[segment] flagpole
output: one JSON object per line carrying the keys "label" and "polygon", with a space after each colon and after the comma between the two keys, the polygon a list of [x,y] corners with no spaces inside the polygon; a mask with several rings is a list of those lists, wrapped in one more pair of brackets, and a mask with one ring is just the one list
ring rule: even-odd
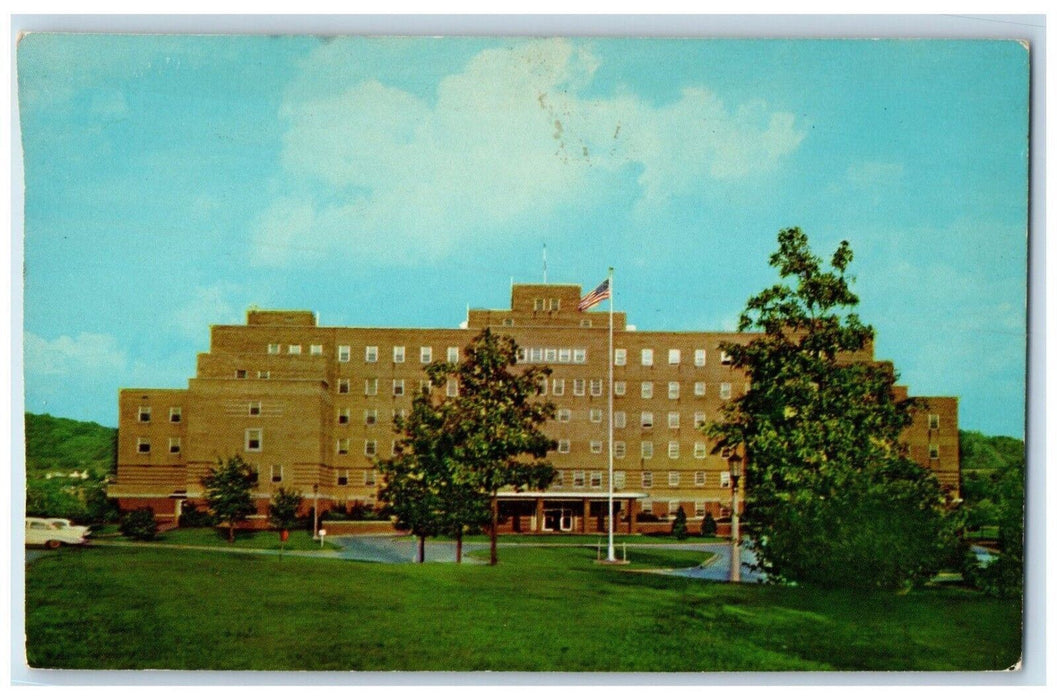
{"label": "flagpole", "polygon": [[608,561],[615,562],[614,537],[614,517],[613,500],[614,496],[613,487],[614,472],[613,465],[614,460],[613,437],[614,428],[613,423],[613,367],[614,363],[613,350],[613,311],[614,305],[613,274],[614,270],[610,266],[608,283],[609,289],[609,317],[608,394],[608,482],[609,486],[608,503]]}

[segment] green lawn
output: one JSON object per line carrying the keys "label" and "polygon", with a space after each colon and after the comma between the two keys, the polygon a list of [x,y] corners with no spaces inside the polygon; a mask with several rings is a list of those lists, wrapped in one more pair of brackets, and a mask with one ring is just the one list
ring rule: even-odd
{"label": "green lawn", "polygon": [[[504,548],[498,568],[471,564],[383,565],[334,560],[154,548],[100,547],[52,552],[27,565],[27,648],[30,665],[40,668],[174,669],[451,670],[585,671],[962,670],[1004,669],[1016,662],[1020,653],[1020,602],[996,600],[958,589],[931,589],[903,595],[826,592],[802,588],[719,584],[598,566],[593,548]],[[645,551],[655,564],[685,565],[687,552]]]}
{"label": "green lawn", "polygon": [[[157,544],[196,546],[232,547],[245,549],[280,550],[279,532],[262,530],[236,530],[234,543],[228,543],[226,528],[179,528],[159,533],[153,542]],[[318,540],[313,540],[310,532],[302,530],[290,530],[289,539],[284,546],[286,551],[305,550],[317,550],[321,548]],[[323,545],[323,549],[341,549],[326,537]],[[133,541],[127,538],[118,537],[123,541]]]}
{"label": "green lawn", "polygon": [[[600,544],[604,550],[608,543],[608,534],[503,534],[499,536],[499,543],[555,545],[577,544],[594,546]],[[618,549],[623,542],[630,546],[635,545],[662,544],[701,544],[727,542],[725,538],[703,537],[692,535],[682,541],[671,535],[615,534],[614,542]],[[488,535],[472,535],[464,537],[464,542],[480,543],[489,541]]]}

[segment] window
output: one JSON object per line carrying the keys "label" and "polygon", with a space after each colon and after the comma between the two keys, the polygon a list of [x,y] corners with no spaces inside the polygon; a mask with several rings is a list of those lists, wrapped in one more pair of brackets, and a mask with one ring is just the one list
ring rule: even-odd
{"label": "window", "polygon": [[590,392],[591,396],[597,397],[602,395],[602,379],[590,379]]}
{"label": "window", "polygon": [[248,415],[253,416],[257,416],[261,415],[261,401],[251,401],[248,405]]}
{"label": "window", "polygon": [[247,379],[247,370],[243,369],[236,369],[235,374],[235,379]]}
{"label": "window", "polygon": [[625,366],[627,361],[627,350],[624,348],[615,348],[614,351],[614,365],[619,366]]}
{"label": "window", "polygon": [[668,425],[669,429],[678,429],[680,426],[680,412],[668,412]]}
{"label": "window", "polygon": [[337,453],[340,455],[345,455],[349,454],[350,442],[349,438],[342,438],[337,440]]}
{"label": "window", "polygon": [[558,357],[558,350],[555,348],[544,348],[544,361],[553,363],[557,361]]}
{"label": "window", "polygon": [[257,375],[258,379],[266,379],[264,380],[270,379],[270,371],[264,370],[258,370]]}
{"label": "window", "polygon": [[720,351],[720,361],[721,365],[728,366],[732,364],[732,358],[730,354],[725,351]]}
{"label": "window", "polygon": [[459,362],[459,348],[456,346],[451,346],[447,348],[447,361],[452,363]]}
{"label": "window", "polygon": [[364,486],[372,486],[376,485],[377,479],[377,475],[376,470],[368,469],[364,471]]}
{"label": "window", "polygon": [[720,384],[719,395],[721,399],[731,399],[731,383],[725,382]]}
{"label": "window", "polygon": [[555,396],[560,396],[564,395],[564,391],[565,379],[554,379],[552,385],[552,394]]}
{"label": "window", "polygon": [[274,463],[271,467],[271,482],[275,483],[279,483],[283,481],[283,469],[282,465],[276,465]]}
{"label": "window", "polygon": [[653,366],[653,350],[649,348],[641,349],[641,366]]}
{"label": "window", "polygon": [[288,353],[292,355],[300,355],[302,351],[302,346],[299,344],[292,344],[288,346]]}
{"label": "window", "polygon": [[366,440],[364,444],[364,455],[370,457],[376,456],[377,452],[377,440]]}
{"label": "window", "polygon": [[585,486],[585,471],[577,470],[573,472],[573,486],[581,488]]}
{"label": "window", "polygon": [[590,441],[590,449],[591,453],[596,454],[601,454],[602,450],[602,441]]}
{"label": "window", "polygon": [[321,356],[323,353],[323,346],[319,344],[311,344],[310,347],[310,354],[314,356]]}
{"label": "window", "polygon": [[448,379],[446,387],[446,395],[449,397],[453,397],[458,396],[458,384],[457,380],[453,379]]}
{"label": "window", "polygon": [[138,410],[138,418],[139,422],[144,423],[149,423],[151,420],[151,415],[152,409],[148,406],[140,406]]}
{"label": "window", "polygon": [[430,380],[426,379],[424,380],[419,380],[419,393],[422,394],[424,393],[427,394],[432,390],[432,384]]}
{"label": "window", "polygon": [[707,456],[707,448],[706,443],[702,442],[694,442],[694,459],[705,459]]}
{"label": "window", "polygon": [[698,381],[694,383],[694,392],[695,396],[700,397],[705,396],[706,392],[706,383],[703,381]]}
{"label": "window", "polygon": [[268,354],[276,355],[281,352],[281,345],[278,343],[272,343],[267,345],[268,349],[267,350]]}
{"label": "window", "polygon": [[694,501],[694,513],[695,517],[704,517],[705,513],[705,501]]}
{"label": "window", "polygon": [[558,353],[557,358],[559,362],[563,363],[567,363],[571,362],[572,354],[572,350],[569,348],[561,348],[557,351]]}
{"label": "window", "polygon": [[596,423],[600,423],[602,420],[602,409],[592,408],[594,409],[590,409],[589,416],[590,421]]}
{"label": "window", "polygon": [[258,452],[262,450],[262,429],[246,429],[245,434],[245,450],[251,452]]}
{"label": "window", "polygon": [[393,381],[392,390],[393,396],[403,396],[405,392],[404,389],[404,379],[394,379]]}
{"label": "window", "polygon": [[543,377],[539,380],[537,390],[537,394],[542,396],[546,396],[548,388],[549,380],[545,377]]}
{"label": "window", "polygon": [[502,322],[502,325],[506,327],[510,327],[514,326],[514,320],[511,318],[504,318]]}
{"label": "window", "polygon": [[552,486],[559,487],[564,486],[564,470],[556,470],[554,478],[552,482]]}
{"label": "window", "polygon": [[403,363],[405,360],[405,346],[393,346],[393,363]]}
{"label": "window", "polygon": [[641,427],[646,428],[653,428],[653,413],[645,411],[641,413]]}
{"label": "window", "polygon": [[626,482],[626,475],[625,471],[614,471],[613,476],[613,483],[614,489],[624,489]]}
{"label": "window", "polygon": [[590,474],[590,480],[589,484],[591,488],[597,489],[602,487],[602,471],[591,471]]}
{"label": "window", "polygon": [[623,411],[614,411],[614,428],[626,428],[626,413]]}
{"label": "window", "polygon": [[377,395],[378,387],[378,378],[366,378],[365,381],[365,388],[364,393],[368,396],[372,396]]}
{"label": "window", "polygon": [[586,363],[587,359],[587,352],[585,348],[573,348],[573,362],[577,364],[582,364]]}
{"label": "window", "polygon": [[641,457],[644,459],[652,459],[654,452],[653,447],[653,443],[650,441],[645,441],[641,443]]}
{"label": "window", "polygon": [[[653,486],[653,475],[651,471],[643,471],[641,475],[641,485],[648,488]],[[645,511],[645,501],[643,505]]]}
{"label": "window", "polygon": [[585,391],[586,381],[583,379],[573,379],[573,394],[576,396],[585,396]]}
{"label": "window", "polygon": [[550,298],[552,299],[548,299],[548,305],[550,311],[555,311],[560,310],[560,299]]}
{"label": "window", "polygon": [[592,323],[591,319],[582,319],[580,323],[580,326],[584,328],[588,328],[592,327]]}
{"label": "window", "polygon": [[649,381],[642,381],[641,384],[641,397],[645,399],[651,399],[653,396],[653,382]]}
{"label": "window", "polygon": [[348,394],[350,391],[350,380],[346,378],[339,378],[338,383],[338,394]]}
{"label": "window", "polygon": [[672,365],[676,365],[680,364],[681,358],[681,351],[678,349],[669,349],[668,354],[668,364]]}
{"label": "window", "polygon": [[626,381],[615,381],[614,384],[614,395],[619,396],[625,395],[626,391]]}
{"label": "window", "polygon": [[170,407],[170,422],[175,423],[180,423],[182,420],[182,408],[177,406],[178,407]]}
{"label": "window", "polygon": [[935,430],[939,429],[940,425],[940,418],[938,414],[929,414],[928,419],[928,425],[930,430]]}
{"label": "window", "polygon": [[678,441],[669,441],[668,446],[668,457],[671,459],[678,459],[680,455],[680,445]]}
{"label": "window", "polygon": [[570,441],[566,439],[558,440],[558,453],[565,454],[570,453],[571,448]]}
{"label": "window", "polygon": [[694,428],[700,428],[704,426],[706,422],[706,416],[704,412],[694,412]]}
{"label": "window", "polygon": [[730,472],[724,471],[720,473],[720,484],[719,484],[721,488],[730,488]]}
{"label": "window", "polygon": [[543,298],[535,298],[533,301],[533,311],[540,311],[545,310],[545,306]]}
{"label": "window", "polygon": [[676,471],[668,471],[668,486],[678,486],[680,483],[680,473]]}
{"label": "window", "polygon": [[933,460],[939,459],[939,446],[936,444],[929,444],[929,458]]}
{"label": "window", "polygon": [[172,454],[177,454],[181,452],[181,441],[179,437],[170,437],[169,440],[169,452]]}
{"label": "window", "polygon": [[151,449],[150,442],[148,438],[138,438],[137,443],[137,453],[149,453]]}
{"label": "window", "polygon": [[349,362],[351,358],[351,347],[348,345],[342,345],[338,347],[338,362]]}
{"label": "window", "polygon": [[367,346],[365,349],[365,363],[373,363],[377,362],[378,358],[378,346]]}
{"label": "window", "polygon": [[349,482],[349,470],[348,469],[337,472],[336,477],[336,484],[339,486],[347,486]]}
{"label": "window", "polygon": [[701,367],[705,366],[706,362],[706,351],[703,349],[695,349],[694,354],[694,363],[696,367]]}
{"label": "window", "polygon": [[570,422],[571,418],[571,409],[564,408],[558,409],[556,414],[558,422]]}
{"label": "window", "polygon": [[421,346],[420,349],[420,363],[427,364],[432,362],[432,347],[428,346]]}
{"label": "window", "polygon": [[641,508],[640,512],[647,513],[652,513],[652,508],[653,504],[652,499],[646,498],[641,500]]}
{"label": "window", "polygon": [[668,382],[668,399],[678,399],[680,392],[680,384],[676,381]]}
{"label": "window", "polygon": [[625,442],[621,441],[615,441],[613,446],[614,450],[614,457],[618,459],[623,459],[626,455],[626,446]]}
{"label": "window", "polygon": [[529,351],[529,357],[530,361],[535,362],[539,362],[543,360],[543,348],[531,348]]}
{"label": "window", "polygon": [[702,487],[706,485],[705,472],[703,471],[696,471],[694,475],[694,484],[698,487]]}
{"label": "window", "polygon": [[337,413],[337,420],[338,424],[350,424],[350,409],[346,407],[344,408],[340,408]]}
{"label": "window", "polygon": [[668,500],[668,514],[674,517],[681,506],[680,502],[677,500]]}
{"label": "window", "polygon": [[365,409],[364,414],[364,419],[365,425],[369,426],[377,424],[377,409]]}

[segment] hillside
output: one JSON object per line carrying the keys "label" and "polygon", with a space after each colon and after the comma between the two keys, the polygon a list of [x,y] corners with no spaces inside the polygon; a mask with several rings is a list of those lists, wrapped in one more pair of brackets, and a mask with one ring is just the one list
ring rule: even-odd
{"label": "hillside", "polygon": [[90,475],[100,478],[115,471],[117,430],[94,423],[50,416],[26,413],[26,461],[27,479],[41,478],[49,472],[67,474],[74,471],[88,471]]}

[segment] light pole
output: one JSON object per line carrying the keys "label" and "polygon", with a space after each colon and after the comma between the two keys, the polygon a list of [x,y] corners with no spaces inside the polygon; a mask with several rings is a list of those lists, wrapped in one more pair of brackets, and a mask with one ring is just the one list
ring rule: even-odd
{"label": "light pole", "polygon": [[732,486],[731,547],[731,557],[730,582],[740,582],[740,536],[738,506],[738,490],[742,465],[742,458],[735,453],[729,457],[728,461]]}
{"label": "light pole", "polygon": [[319,487],[318,483],[313,485],[313,539],[316,538],[319,530],[318,509],[318,495]]}

